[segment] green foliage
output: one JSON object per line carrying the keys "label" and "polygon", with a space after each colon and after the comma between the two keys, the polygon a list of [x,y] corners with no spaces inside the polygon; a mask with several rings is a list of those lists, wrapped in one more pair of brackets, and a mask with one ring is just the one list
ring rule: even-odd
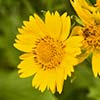
{"label": "green foliage", "polygon": [[[42,18],[44,12],[48,10],[53,11],[58,10],[60,13],[61,14],[66,11],[67,11],[69,15],[75,15],[75,13],[71,5],[70,4],[69,0],[23,0],[0,0],[0,59],[0,100],[100,100],[100,79],[98,78],[94,78],[93,73],[92,75],[92,70],[90,62],[91,62],[91,59],[89,58],[82,63],[78,65],[75,69],[75,73],[72,73],[72,78],[69,77],[65,82],[63,91],[61,95],[57,94],[57,93],[54,95],[49,92],[50,91],[44,91],[46,92],[42,93],[35,89],[31,86],[32,77],[30,78],[24,79],[20,79],[17,74],[17,65],[19,62],[18,56],[22,53],[18,51],[13,47],[14,40],[17,33],[18,33],[17,28],[20,27],[21,27],[23,19],[24,20],[28,20],[29,15],[31,15],[35,12],[39,14]],[[93,3],[95,3],[95,0],[89,0]],[[76,20],[79,21],[81,20]]]}
{"label": "green foliage", "polygon": [[0,73],[0,83],[3,83],[1,84],[0,85],[0,100],[57,100],[50,92],[46,91],[42,94],[42,93],[35,89],[31,87],[31,82],[32,78],[29,78],[25,80],[26,79],[20,79],[17,74],[16,71],[14,71],[10,73],[4,72]]}

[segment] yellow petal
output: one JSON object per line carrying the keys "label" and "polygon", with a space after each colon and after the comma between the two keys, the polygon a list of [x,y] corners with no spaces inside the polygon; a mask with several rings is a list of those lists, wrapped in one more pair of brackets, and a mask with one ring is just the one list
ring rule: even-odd
{"label": "yellow petal", "polygon": [[77,56],[78,62],[78,64],[82,62],[87,58],[88,58],[88,57],[91,52],[91,50],[88,50],[84,52],[81,52],[81,54]]}
{"label": "yellow petal", "polygon": [[37,29],[37,30],[32,29],[35,31],[33,32],[29,29],[27,28],[29,27],[25,27],[23,26],[22,28],[18,28],[19,33],[20,33],[22,34],[18,34],[17,39],[21,39],[20,40],[22,39],[22,41],[24,37],[25,38],[28,40],[28,39],[31,40],[28,38],[34,39],[32,40],[30,41],[32,41],[35,39],[39,39],[43,37],[44,37],[44,35],[37,32],[41,32]]}
{"label": "yellow petal", "polygon": [[20,77],[23,78],[25,78],[33,75],[39,70],[38,66],[37,66],[32,58],[30,59],[31,58],[27,59],[23,60],[25,61],[20,61],[22,62],[18,65],[19,71],[18,72]]}
{"label": "yellow petal", "polygon": [[39,87],[39,90],[42,92],[47,88],[51,90],[52,93],[55,93],[55,83],[56,85],[55,80],[55,73],[52,71],[40,70],[42,71],[37,72],[33,79],[32,83],[33,87],[37,87],[35,88]]}
{"label": "yellow petal", "polygon": [[33,33],[29,33],[29,32],[23,29],[19,29],[19,32],[20,30],[21,34],[19,34],[15,37],[18,39],[15,39],[16,44],[15,42],[14,45],[17,49],[18,49],[24,52],[31,52],[36,43],[37,40],[41,38],[41,34],[40,36],[38,35],[34,35]]}
{"label": "yellow petal", "polygon": [[60,40],[65,41],[63,40],[67,39],[68,35],[69,36],[71,25],[71,21],[69,16],[67,16],[67,13],[65,13],[61,16],[62,24],[62,29],[60,37]]}
{"label": "yellow petal", "polygon": [[74,47],[77,47],[78,45],[78,47],[82,45],[82,43],[81,43],[83,39],[83,37],[81,36],[73,36],[69,37],[66,41],[66,45],[69,47],[67,48],[72,47],[70,48]]}
{"label": "yellow petal", "polygon": [[58,39],[61,31],[61,19],[59,14],[56,10],[55,14],[52,13],[52,16],[49,11],[48,11],[45,16],[45,23],[48,30],[49,30],[50,36],[55,38]]}
{"label": "yellow petal", "polygon": [[[44,31],[43,33],[41,26],[40,28],[40,23],[36,21],[38,20],[32,16],[30,16],[29,21],[25,21],[23,22],[25,26],[24,28],[23,26],[23,30],[29,31],[30,32],[37,36],[37,35],[40,36],[38,35],[42,36],[45,36]],[[36,15],[35,14],[35,16],[36,16]]]}
{"label": "yellow petal", "polygon": [[83,45],[82,44],[83,37],[79,36],[71,36],[71,37],[67,39],[65,43],[66,43],[66,45],[65,49],[66,53],[70,54],[74,56],[79,55],[81,53],[81,49],[79,48]]}
{"label": "yellow petal", "polygon": [[68,75],[69,76],[71,77],[71,72],[74,72],[74,65],[76,65],[78,60],[74,57],[72,56],[74,55],[68,55],[67,52],[64,56],[60,66],[62,66],[64,69],[64,79],[66,80]]}
{"label": "yellow petal", "polygon": [[[40,72],[39,73],[40,74],[39,78],[40,76],[39,80],[40,84],[39,82],[40,86],[39,84],[39,90],[42,92],[44,92],[47,87],[48,83],[47,79],[48,79],[47,75],[45,74],[49,74],[45,72],[47,71],[42,71]],[[37,77],[36,75],[35,77]],[[37,73],[37,74],[38,74],[38,73]]]}
{"label": "yellow petal", "polygon": [[19,58],[22,60],[29,59],[33,59],[34,56],[33,53],[26,53],[22,54]]}
{"label": "yellow petal", "polygon": [[62,66],[59,68],[57,68],[56,73],[56,80],[57,90],[59,93],[60,95],[61,93],[63,88],[64,80],[64,68]]}
{"label": "yellow petal", "polygon": [[71,3],[76,12],[80,18],[83,22],[83,23],[87,25],[94,24],[93,14],[92,16],[91,12],[89,12],[89,10],[84,8],[83,6],[82,8],[82,6],[78,0],[73,0],[75,1],[71,0],[70,1]]}
{"label": "yellow petal", "polygon": [[19,44],[15,43],[14,42],[14,47],[20,50],[20,51],[27,52],[32,52],[32,50],[33,46],[31,45],[26,44],[22,43]]}
{"label": "yellow petal", "polygon": [[100,76],[100,51],[94,51],[93,54],[92,61],[92,65],[94,76],[97,77],[98,73]]}
{"label": "yellow petal", "polygon": [[[42,32],[46,35],[48,34],[48,30],[46,28],[45,24],[40,17],[36,14],[34,14],[35,20],[36,23]],[[30,22],[31,20],[33,18],[30,18]]]}
{"label": "yellow petal", "polygon": [[98,25],[99,23],[100,25],[100,12],[99,11],[94,13],[93,12],[93,17]]}
{"label": "yellow petal", "polygon": [[19,41],[24,43],[27,44],[34,44],[35,43],[37,39],[40,39],[32,34],[18,34],[16,37]]}
{"label": "yellow petal", "polygon": [[52,71],[48,70],[47,72],[48,76],[47,74],[48,87],[47,88],[51,90],[52,93],[55,93],[56,87],[56,74],[55,70],[50,70]]}
{"label": "yellow petal", "polygon": [[91,5],[85,0],[77,0],[77,2],[79,2],[82,7],[91,11],[92,12],[94,12],[96,10],[96,6],[95,8],[91,3]]}
{"label": "yellow petal", "polygon": [[82,27],[80,26],[76,26],[72,29],[71,36],[74,36],[81,35],[82,31]]}
{"label": "yellow petal", "polygon": [[[39,86],[39,90],[42,92],[44,92],[48,85],[48,76],[47,78],[48,74],[48,73],[45,72],[47,71],[39,71],[41,72],[37,73],[39,75],[35,76],[35,78],[36,76],[38,81],[40,85]],[[33,83],[34,85],[34,80]],[[37,76],[38,76],[39,77],[37,77]]]}
{"label": "yellow petal", "polygon": [[42,80],[41,79],[43,74],[41,70],[40,71],[36,73],[32,81],[32,85],[33,87],[38,88],[40,85]]}

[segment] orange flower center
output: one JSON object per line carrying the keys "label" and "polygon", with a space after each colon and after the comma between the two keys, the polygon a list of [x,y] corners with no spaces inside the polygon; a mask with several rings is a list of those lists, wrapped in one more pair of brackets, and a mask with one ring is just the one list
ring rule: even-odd
{"label": "orange flower center", "polygon": [[84,28],[83,27],[82,34],[84,38],[83,43],[83,44],[85,48],[91,48],[95,49],[100,50],[100,25],[95,25],[93,26],[88,26]]}
{"label": "orange flower center", "polygon": [[59,41],[47,36],[43,38],[42,38],[37,41],[36,42],[36,46],[33,50],[33,52],[35,56],[34,58],[35,62],[41,65],[41,68],[45,69],[44,70],[48,69],[52,69],[58,67],[56,66],[60,65],[61,62],[64,54],[64,49],[65,45],[61,42],[63,41]]}

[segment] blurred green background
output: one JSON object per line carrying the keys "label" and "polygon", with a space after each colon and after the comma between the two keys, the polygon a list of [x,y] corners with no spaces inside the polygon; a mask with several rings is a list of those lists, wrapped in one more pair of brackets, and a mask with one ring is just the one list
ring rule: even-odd
{"label": "blurred green background", "polygon": [[[19,63],[19,59],[18,58],[21,53],[13,47],[14,40],[17,33],[18,33],[17,28],[20,27],[21,27],[23,20],[28,20],[28,17],[34,13],[34,12],[38,14],[42,17],[43,17],[44,12],[48,10],[53,11],[58,10],[60,13],[61,14],[66,11],[67,11],[69,15],[75,14],[75,13],[69,2],[69,0],[0,0],[0,100],[100,100],[100,80],[98,76],[98,78],[94,78],[92,73],[91,66],[91,58],[89,58],[75,68],[75,72],[72,76],[72,78],[68,78],[65,82],[63,91],[61,95],[57,94],[59,93],[52,94],[48,91],[46,91],[43,93],[40,92],[32,87],[31,84],[32,77],[24,79],[20,79],[18,76],[17,71],[17,64]],[[93,4],[94,2],[95,4],[95,0],[91,0]]]}

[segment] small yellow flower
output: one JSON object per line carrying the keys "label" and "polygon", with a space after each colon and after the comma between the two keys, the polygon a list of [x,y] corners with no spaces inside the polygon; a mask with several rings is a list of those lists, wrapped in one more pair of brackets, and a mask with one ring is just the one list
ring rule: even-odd
{"label": "small yellow flower", "polygon": [[65,12],[61,17],[57,11],[54,13],[50,14],[50,12],[48,11],[45,16],[45,21],[42,21],[40,17],[36,14],[35,13],[33,18],[33,16],[30,16],[29,21],[24,21],[24,25],[23,27],[18,29],[20,33],[15,37],[17,37],[16,42],[14,45],[16,48],[24,52],[24,54],[20,56],[21,62],[18,66],[19,70],[18,72],[20,77],[23,78],[30,77],[28,76],[34,75],[34,77],[32,81],[32,86],[39,89],[42,93],[46,88],[51,90],[52,93],[55,93],[56,89],[61,94],[64,82],[64,80],[68,77],[66,76],[71,76],[71,72],[73,72],[74,71],[73,66],[77,64],[77,61],[76,56],[80,54],[81,53],[80,49],[82,38],[81,36],[73,36],[69,38],[68,38],[70,31],[71,23],[70,18]]}
{"label": "small yellow flower", "polygon": [[[88,54],[93,53],[92,58],[92,62],[93,72],[96,77],[99,73],[100,76],[100,12],[98,6],[94,6],[90,4],[87,2],[85,1],[87,0],[70,0],[73,7],[78,15],[82,21],[83,22],[83,26],[82,27],[80,26],[75,26],[75,27],[72,32],[73,35],[78,34],[79,36],[83,36],[84,40],[83,41],[83,49],[87,50],[86,51],[86,54],[84,54],[84,58],[86,58]],[[98,5],[98,4],[100,1],[100,0],[97,0],[96,4]]]}

